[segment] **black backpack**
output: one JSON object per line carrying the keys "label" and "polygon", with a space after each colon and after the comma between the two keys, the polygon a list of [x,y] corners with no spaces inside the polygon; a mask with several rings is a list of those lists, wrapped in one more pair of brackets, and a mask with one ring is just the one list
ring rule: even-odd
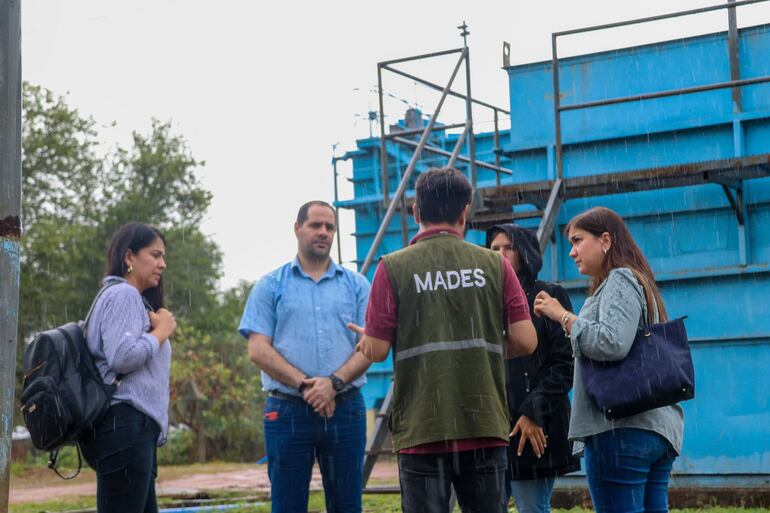
{"label": "black backpack", "polygon": [[51,451],[48,466],[64,479],[74,478],[79,472],[81,467],[80,453],[78,448],[78,469],[74,475],[66,477],[60,474],[55,466],[59,448],[65,445],[76,445],[81,436],[106,413],[121,376],[117,376],[112,384],[105,384],[95,364],[86,342],[87,323],[98,299],[104,291],[116,283],[110,283],[103,287],[94,300],[84,321],[68,323],[60,327],[38,334],[33,341],[26,346],[24,352],[24,377],[21,398],[21,410],[34,447],[40,450]]}

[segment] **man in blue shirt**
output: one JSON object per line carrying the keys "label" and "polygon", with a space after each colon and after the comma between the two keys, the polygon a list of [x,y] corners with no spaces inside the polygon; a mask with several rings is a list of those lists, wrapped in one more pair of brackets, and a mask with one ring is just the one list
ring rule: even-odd
{"label": "man in blue shirt", "polygon": [[323,480],[327,512],[332,513],[361,513],[366,419],[364,401],[359,389],[365,382],[364,373],[371,362],[354,350],[358,337],[347,328],[348,323],[360,324],[364,321],[370,286],[364,277],[333,262],[329,256],[336,228],[335,210],[323,201],[311,201],[300,208],[294,228],[298,243],[298,252],[295,259],[261,278],[253,287],[244,310],[239,331],[248,341],[249,358],[261,368],[263,389],[267,392],[264,414],[264,428],[273,513],[307,512],[312,467],[317,456]]}

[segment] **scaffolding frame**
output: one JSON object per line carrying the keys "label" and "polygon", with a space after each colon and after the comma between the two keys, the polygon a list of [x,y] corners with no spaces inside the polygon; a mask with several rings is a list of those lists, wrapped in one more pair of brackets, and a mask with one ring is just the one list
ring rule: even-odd
{"label": "scaffolding frame", "polygon": [[[511,114],[506,110],[471,98],[468,47],[381,62],[377,66],[380,109],[380,159],[384,204],[389,208],[361,269],[363,275],[368,272],[397,205],[401,204],[402,215],[406,214],[404,194],[410,176],[423,150],[450,157],[452,165],[457,159],[471,163],[473,187],[477,186],[476,167],[483,167],[497,172],[497,185],[479,190],[483,209],[475,211],[469,223],[472,228],[482,229],[500,223],[519,219],[540,218],[537,235],[542,253],[552,237],[561,206],[569,199],[711,183],[720,185],[728,199],[744,237],[746,209],[743,196],[743,184],[745,180],[770,176],[770,153],[746,156],[736,147],[736,158],[667,166],[573,178],[564,178],[561,114],[567,111],[730,88],[737,114],[742,111],[741,90],[743,86],[770,82],[770,76],[741,79],[738,62],[738,33],[736,8],[769,0],[728,0],[729,3],[632,20],[552,33],[552,75],[554,95],[555,158],[556,175],[553,180],[505,185],[500,185],[500,174],[512,172],[500,167],[498,116],[500,112]],[[558,41],[559,37],[715,11],[728,10],[728,44],[731,81],[566,105],[560,104]],[[390,71],[443,92],[441,100],[427,127],[421,129],[385,134],[382,80],[382,70]],[[435,127],[434,122],[447,95],[465,98],[467,117],[463,133],[451,153],[427,145],[427,138],[432,131],[464,126],[460,124]],[[462,53],[448,84],[444,88],[394,68],[393,64],[435,57],[455,53]],[[473,103],[492,108],[495,114],[495,165],[478,162],[475,158],[471,107]],[[378,456],[391,452],[383,449],[387,434],[387,419],[392,403],[393,383],[378,411],[373,432],[367,443],[364,467],[364,481],[365,487]],[[417,148],[392,200],[388,201],[388,182],[386,145],[388,140]],[[463,59],[466,64],[467,96],[451,90],[452,83]],[[522,203],[534,204],[538,210],[514,213],[511,206]],[[398,493],[398,488],[388,487],[374,488],[366,487],[367,493]],[[469,158],[458,157],[465,137],[469,137]],[[510,44],[504,42],[503,57],[506,68],[510,63]],[[404,136],[419,134],[421,139],[417,144]],[[402,231],[406,234],[406,225],[402,222]],[[464,23],[462,27],[465,37],[467,28]]]}
{"label": "scaffolding frame", "polygon": [[[511,113],[504,108],[473,98],[471,90],[470,49],[467,44],[468,26],[464,23],[458,27],[463,38],[463,47],[378,62],[377,66],[380,137],[379,156],[383,205],[387,209],[360,271],[363,275],[368,272],[395,212],[400,209],[402,219],[401,228],[403,246],[408,245],[408,209],[405,194],[410,179],[423,151],[447,157],[450,168],[458,161],[469,163],[471,174],[471,182],[475,190],[477,183],[477,169],[480,167],[496,172],[498,186],[501,174],[512,174],[512,170],[501,168],[500,163],[499,115]],[[386,133],[385,120],[383,77],[385,71],[407,78],[430,88],[441,92],[441,97],[427,125],[422,128]],[[474,104],[491,109],[494,114],[494,144],[495,164],[481,162],[476,159],[472,109]],[[394,67],[397,64],[417,61],[459,54],[459,58],[446,85],[440,85]],[[406,169],[400,179],[399,185],[391,199],[389,191],[389,179],[387,145],[389,140],[401,146],[414,147],[414,152]],[[447,95],[465,100],[466,120],[462,123],[443,125],[435,125]],[[460,135],[451,153],[427,143],[429,137],[433,132],[463,127],[463,131]],[[465,70],[466,94],[450,89],[463,63]],[[468,145],[468,156],[459,155],[466,140]],[[406,137],[420,135],[419,141],[416,142]]]}

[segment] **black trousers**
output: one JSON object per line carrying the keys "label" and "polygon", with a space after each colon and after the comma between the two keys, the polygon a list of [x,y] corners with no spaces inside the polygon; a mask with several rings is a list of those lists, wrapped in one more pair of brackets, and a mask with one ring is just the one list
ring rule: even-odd
{"label": "black trousers", "polygon": [[506,447],[494,447],[460,452],[432,454],[398,454],[399,475],[402,498],[402,508],[404,513],[449,513],[450,485],[454,487],[461,510],[465,513],[507,513],[505,473],[507,461]]}
{"label": "black trousers", "polygon": [[126,403],[120,403],[111,407],[103,419],[88,433],[80,441],[81,450],[85,459],[97,474],[97,513],[158,513],[155,490],[155,479],[157,475],[156,445],[159,432],[159,427],[155,421]]}

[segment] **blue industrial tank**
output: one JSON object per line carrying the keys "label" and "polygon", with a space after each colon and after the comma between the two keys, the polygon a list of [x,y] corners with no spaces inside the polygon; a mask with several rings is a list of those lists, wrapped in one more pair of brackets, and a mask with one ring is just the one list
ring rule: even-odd
{"label": "blue industrial tank", "polygon": [[[570,259],[563,228],[572,216],[593,206],[605,205],[622,215],[652,265],[671,317],[685,316],[696,369],[696,399],[683,404],[686,419],[684,446],[674,472],[699,478],[752,477],[770,483],[770,239],[770,82],[742,85],[737,96],[731,87],[561,111],[561,154],[556,144],[552,61],[505,67],[510,85],[510,130],[500,133],[499,164],[513,173],[501,176],[499,187],[495,171],[478,169],[479,205],[495,205],[497,212],[508,210],[519,224],[537,229],[549,189],[558,175],[558,157],[562,160],[566,200],[557,213],[554,237],[547,245],[541,278],[562,283],[570,293],[576,310],[583,304],[587,283]],[[565,106],[726,82],[736,78],[731,69],[727,31],[708,35],[559,59],[559,103]],[[339,201],[338,207],[355,209],[356,255],[361,266],[384,215],[378,138],[358,140],[358,148],[347,155],[353,162],[354,199]],[[736,46],[739,79],[770,76],[770,24],[739,29]],[[388,389],[393,364],[389,361],[371,366],[365,391],[368,408],[376,408]],[[388,141],[388,191],[394,191],[414,149]],[[378,251],[378,256],[402,248],[402,219],[396,214]],[[476,159],[490,163],[495,161],[494,133],[475,133]],[[430,144],[451,152],[459,136],[436,131]],[[423,153],[415,172],[446,164],[447,157]],[[426,122],[413,111],[402,126],[403,130]],[[483,230],[469,230],[467,240],[483,244]],[[417,229],[410,217],[408,224],[410,238]],[[469,173],[466,163],[456,167]]]}

